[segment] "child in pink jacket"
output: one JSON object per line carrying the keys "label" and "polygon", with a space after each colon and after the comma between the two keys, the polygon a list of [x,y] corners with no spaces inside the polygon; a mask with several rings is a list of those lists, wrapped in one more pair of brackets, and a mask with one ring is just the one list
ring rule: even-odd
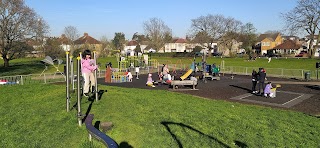
{"label": "child in pink jacket", "polygon": [[82,67],[81,68],[82,75],[84,79],[83,94],[86,97],[90,96],[89,95],[90,85],[92,93],[94,91],[95,83],[94,71],[97,69],[97,65],[96,65],[94,60],[91,59],[91,51],[89,50],[85,50],[82,55],[81,64]]}

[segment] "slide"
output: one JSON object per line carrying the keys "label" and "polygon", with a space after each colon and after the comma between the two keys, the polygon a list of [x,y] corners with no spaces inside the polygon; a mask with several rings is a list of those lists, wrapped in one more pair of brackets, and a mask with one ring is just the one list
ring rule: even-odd
{"label": "slide", "polygon": [[184,75],[179,78],[182,80],[183,80],[187,78],[193,71],[192,69],[189,69]]}

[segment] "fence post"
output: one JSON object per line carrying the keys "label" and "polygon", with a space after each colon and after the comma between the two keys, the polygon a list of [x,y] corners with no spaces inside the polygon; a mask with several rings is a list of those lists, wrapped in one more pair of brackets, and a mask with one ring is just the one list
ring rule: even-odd
{"label": "fence post", "polygon": [[44,82],[46,85],[46,74],[44,72]]}
{"label": "fence post", "polygon": [[246,72],[245,72],[247,76],[248,74],[248,67],[246,67]]}
{"label": "fence post", "polygon": [[23,76],[21,75],[20,77],[21,85],[23,85]]}

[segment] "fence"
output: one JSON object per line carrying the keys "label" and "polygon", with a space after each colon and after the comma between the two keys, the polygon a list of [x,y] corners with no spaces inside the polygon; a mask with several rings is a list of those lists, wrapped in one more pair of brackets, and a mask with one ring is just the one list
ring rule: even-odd
{"label": "fence", "polygon": [[[40,84],[62,82],[66,82],[65,76],[58,73],[52,74],[44,73],[40,75],[38,74],[23,75],[9,76],[0,77],[0,84],[5,84],[0,86],[0,87],[6,85],[13,85],[17,84],[21,85],[32,84]],[[314,71],[301,69],[292,69],[272,68],[265,68],[266,72],[267,72],[267,76],[275,77],[290,78],[302,79],[306,79],[306,78],[315,80],[318,79],[319,71],[315,70]],[[227,74],[250,75],[253,69],[259,70],[259,67],[250,67],[228,66],[222,66],[220,69],[220,73]],[[154,65],[148,67],[144,67],[140,68],[139,74],[155,73],[160,72],[162,64]],[[179,70],[186,70],[190,68],[190,65],[186,64],[168,64],[170,71]],[[105,70],[99,70],[97,76],[99,78],[105,77]],[[132,74],[134,74],[134,68],[131,68]],[[309,73],[308,77],[306,77],[306,73]],[[119,82],[121,82],[121,77],[119,77]]]}
{"label": "fence", "polygon": [[[306,79],[306,73],[309,73],[310,79],[316,80],[319,75],[319,71],[315,70],[314,71],[301,69],[291,69],[273,68],[265,68],[266,71],[268,76],[286,78],[287,78]],[[251,75],[253,69],[257,70],[260,68],[258,67],[248,67],[230,66],[225,66],[225,67],[220,69],[220,71],[221,73],[245,75]]]}
{"label": "fence", "polygon": [[11,85],[18,84],[20,85],[33,84],[48,83],[63,82],[65,81],[65,76],[60,74],[48,74],[44,73],[40,75],[38,74],[20,75],[12,76],[8,76],[0,77],[2,84],[7,85]]}

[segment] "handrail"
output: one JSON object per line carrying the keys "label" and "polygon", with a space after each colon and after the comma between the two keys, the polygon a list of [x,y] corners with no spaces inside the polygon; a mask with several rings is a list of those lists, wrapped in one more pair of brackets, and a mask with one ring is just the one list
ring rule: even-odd
{"label": "handrail", "polygon": [[93,117],[94,119],[94,114],[90,114],[86,117],[85,122],[85,124],[87,129],[89,133],[89,139],[91,142],[92,136],[96,138],[96,139],[100,141],[106,146],[109,148],[118,148],[118,144],[111,138],[104,133],[100,131],[92,125]]}

